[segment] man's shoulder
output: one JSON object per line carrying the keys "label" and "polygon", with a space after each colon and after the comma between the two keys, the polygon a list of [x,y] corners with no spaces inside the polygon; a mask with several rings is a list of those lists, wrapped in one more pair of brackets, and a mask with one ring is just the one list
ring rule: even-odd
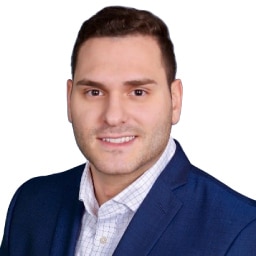
{"label": "man's shoulder", "polygon": [[[179,143],[176,141],[177,148],[175,157],[173,161],[174,167],[169,166],[173,173],[175,173],[175,169],[177,169],[176,173],[180,173],[176,176],[183,179],[180,183],[186,185],[180,191],[187,191],[187,196],[192,202],[196,200],[200,202],[209,203],[210,205],[219,204],[219,206],[223,208],[232,206],[231,205],[243,208],[249,207],[254,211],[256,211],[256,201],[243,195],[237,191],[233,189],[207,172],[204,171],[190,163]],[[188,194],[191,194],[191,198],[189,198]]]}
{"label": "man's shoulder", "polygon": [[80,165],[64,171],[63,172],[53,173],[48,175],[42,176],[34,177],[25,182],[23,185],[38,184],[42,184],[54,183],[58,182],[60,184],[70,183],[70,181],[80,180],[81,176],[85,166],[85,164],[82,164]]}
{"label": "man's shoulder", "polygon": [[41,194],[45,195],[50,194],[54,197],[54,196],[64,192],[69,193],[73,191],[78,191],[79,189],[81,177],[85,166],[85,163],[80,165],[72,168],[65,171],[48,175],[35,177],[30,179],[22,184],[17,191],[16,194],[25,195],[29,195],[29,197],[37,196]]}
{"label": "man's shoulder", "polygon": [[248,211],[251,211],[256,217],[256,202],[255,200],[244,195],[233,189],[229,186],[218,179],[214,177],[208,173],[192,165],[190,174],[188,180],[188,186],[197,190],[197,194],[201,200],[206,198],[211,205],[218,204],[222,209],[229,208],[231,211],[235,209],[238,214],[243,214],[247,215]]}

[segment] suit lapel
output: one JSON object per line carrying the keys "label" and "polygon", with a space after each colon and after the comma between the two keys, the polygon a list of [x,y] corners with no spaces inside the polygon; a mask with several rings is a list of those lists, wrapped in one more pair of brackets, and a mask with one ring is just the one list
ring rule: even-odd
{"label": "suit lapel", "polygon": [[59,255],[66,256],[74,256],[75,248],[81,226],[81,222],[84,209],[82,202],[79,202],[77,198],[77,202],[70,207],[64,207],[60,209],[58,220],[58,223],[56,224],[56,228],[54,236],[50,255],[53,256]]}
{"label": "suit lapel", "polygon": [[[182,203],[171,193],[166,193],[166,188],[164,188],[165,184],[161,184],[164,185],[150,191],[150,195],[144,201],[137,212],[132,220],[119,244],[115,251],[114,255],[147,255],[158,240],[164,231],[182,206]],[[163,194],[160,197],[159,194]]]}
{"label": "suit lapel", "polygon": [[187,180],[187,176],[191,165],[185,155],[178,142],[176,142],[177,148],[174,157],[161,174],[137,211],[124,234],[113,255],[117,256],[120,255],[148,255],[163,233],[174,218],[182,206],[182,202],[177,198],[173,192],[173,190],[185,184]]}
{"label": "suit lapel", "polygon": [[75,251],[76,243],[79,235],[84,208],[83,203],[79,199],[79,192],[81,176],[84,168],[84,166],[80,166],[74,170],[76,174],[74,180],[67,180],[67,186],[63,187],[62,199],[62,203],[60,204],[55,231],[53,237],[50,256],[54,256],[58,255],[65,256],[73,256]]}

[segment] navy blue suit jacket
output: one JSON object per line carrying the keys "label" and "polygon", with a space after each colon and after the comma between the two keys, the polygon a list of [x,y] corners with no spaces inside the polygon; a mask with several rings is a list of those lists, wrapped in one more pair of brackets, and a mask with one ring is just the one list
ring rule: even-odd
{"label": "navy blue suit jacket", "polygon": [[[191,165],[178,143],[177,148],[173,158],[157,180],[134,216],[116,249],[114,255],[136,255],[140,256],[149,255],[162,256],[166,255],[179,256],[256,256],[256,201],[247,198],[232,190],[206,173]],[[0,254],[2,256],[72,256],[74,252],[84,210],[82,203],[78,199],[80,180],[85,165],[82,165],[65,172],[48,176],[35,178],[22,185],[17,191],[9,207]]]}

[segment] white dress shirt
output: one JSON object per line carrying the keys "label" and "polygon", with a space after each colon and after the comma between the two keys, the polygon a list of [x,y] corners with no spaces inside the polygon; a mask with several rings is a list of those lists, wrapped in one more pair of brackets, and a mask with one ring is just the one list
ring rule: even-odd
{"label": "white dress shirt", "polygon": [[88,164],[87,163],[81,179],[79,198],[84,204],[85,210],[82,221],[81,231],[77,242],[75,256],[86,256],[91,255],[95,256],[112,255],[120,240],[136,211],[148,193],[154,183],[160,174],[171,159],[174,154],[176,147],[174,140],[171,137],[163,153],[156,163],[141,176],[126,188],[114,197],[99,207],[98,203],[95,197],[92,179]]}

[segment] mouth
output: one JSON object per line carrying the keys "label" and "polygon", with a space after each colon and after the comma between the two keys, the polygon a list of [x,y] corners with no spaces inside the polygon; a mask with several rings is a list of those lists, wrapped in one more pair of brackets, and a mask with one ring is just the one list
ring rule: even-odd
{"label": "mouth", "polygon": [[116,144],[120,144],[127,143],[135,139],[135,136],[125,136],[123,137],[114,138],[108,137],[101,138],[102,141],[105,142]]}

